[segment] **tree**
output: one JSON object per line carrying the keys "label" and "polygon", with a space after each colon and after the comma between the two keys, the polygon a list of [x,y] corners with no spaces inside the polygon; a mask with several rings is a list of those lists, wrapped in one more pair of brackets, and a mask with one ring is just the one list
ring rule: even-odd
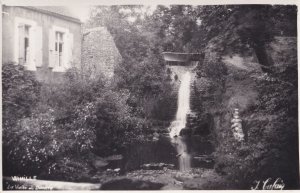
{"label": "tree", "polygon": [[[270,72],[270,68],[273,65],[266,52],[267,44],[272,40],[275,35],[284,35],[280,32],[287,34],[295,34],[296,8],[295,6],[282,6],[260,5],[230,5],[226,6],[198,6],[196,11],[201,20],[201,24],[199,32],[201,32],[202,40],[200,44],[202,47],[208,44],[209,41],[218,36],[221,41],[220,46],[225,47],[235,47],[238,49],[247,49],[247,47],[251,47],[256,54],[261,67],[264,72]],[[277,20],[282,21],[286,21],[290,18],[291,22],[286,22],[285,25],[278,25]]]}
{"label": "tree", "polygon": [[93,15],[89,22],[88,27],[100,25],[106,26],[112,35],[117,47],[122,55],[123,61],[120,65],[116,67],[115,72],[116,81],[115,81],[117,89],[125,89],[129,91],[130,95],[127,102],[132,108],[133,113],[138,117],[147,118],[153,117],[153,109],[148,107],[154,107],[158,101],[151,99],[169,98],[167,90],[169,82],[167,80],[167,76],[164,62],[161,55],[163,50],[162,47],[164,43],[159,41],[164,38],[157,36],[156,22],[152,22],[153,17],[147,13],[147,10],[142,6],[112,6],[108,7],[100,6],[95,8]]}

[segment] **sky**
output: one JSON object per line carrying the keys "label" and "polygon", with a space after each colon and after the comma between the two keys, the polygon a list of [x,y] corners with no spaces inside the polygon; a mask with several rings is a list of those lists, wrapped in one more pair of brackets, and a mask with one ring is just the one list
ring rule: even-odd
{"label": "sky", "polygon": [[[70,11],[70,12],[78,17],[82,22],[86,22],[89,18],[90,14],[90,9],[94,6],[75,5],[71,5],[73,6],[66,6]],[[153,12],[155,10],[156,6],[157,5],[147,5],[150,6],[150,10],[148,11]],[[134,18],[129,18],[129,20],[132,19]],[[146,9],[143,10],[146,11]]]}
{"label": "sky", "polygon": [[71,13],[77,16],[82,22],[86,22],[88,20],[89,16],[89,14],[90,6],[76,5],[72,5],[74,6],[67,6]]}
{"label": "sky", "polygon": [[[210,1],[204,0],[150,0],[152,1],[146,0],[113,0],[115,1],[109,0],[25,0],[27,1],[21,0],[0,0],[0,4],[1,3],[5,5],[38,6],[38,5],[43,6],[48,6],[46,5],[55,6],[68,6],[71,12],[76,14],[83,23],[89,18],[89,5],[93,6],[98,5],[114,5],[118,4],[129,5],[127,4],[134,5],[142,4],[145,5],[149,5],[154,8],[158,4],[166,4],[164,5],[173,4],[188,4],[199,5],[203,4],[207,5],[214,4],[248,4],[251,2],[248,0],[208,0]],[[252,0],[251,3],[254,4],[298,4],[298,0]]]}
{"label": "sky", "polygon": [[89,5],[97,5],[101,4],[104,5],[121,4],[125,5],[132,4],[130,5],[137,4],[189,4],[198,5],[200,4],[205,5],[228,4],[299,4],[298,0],[250,0],[252,1],[246,0],[208,0],[210,1],[204,0],[150,0],[152,1],[146,0],[92,0],[25,0],[0,0],[3,4],[20,5],[26,5],[30,4],[41,5],[45,6],[47,4],[51,4],[52,6],[55,4],[59,6],[60,4],[60,6],[72,3],[73,4],[84,5],[82,4]]}

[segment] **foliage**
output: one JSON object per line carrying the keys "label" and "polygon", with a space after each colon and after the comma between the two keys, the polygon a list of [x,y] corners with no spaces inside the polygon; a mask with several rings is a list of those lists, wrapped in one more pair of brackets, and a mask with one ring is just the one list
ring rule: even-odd
{"label": "foliage", "polygon": [[79,73],[75,69],[71,69],[66,75],[66,80],[64,84],[60,85],[55,85],[56,89],[45,89],[55,91],[50,94],[46,94],[48,103],[51,104],[56,111],[56,125],[61,128],[63,128],[66,133],[63,135],[71,135],[67,132],[73,132],[74,136],[72,135],[73,140],[71,140],[67,137],[62,140],[69,144],[73,155],[75,154],[79,156],[82,155],[83,151],[92,151],[104,154],[109,154],[111,150],[116,148],[119,149],[131,141],[140,134],[140,131],[143,127],[143,121],[139,119],[135,119],[131,114],[131,107],[127,105],[129,93],[125,90],[115,89],[113,85],[106,85],[101,76],[94,78],[90,78],[86,79],[81,77]]}
{"label": "foliage", "polygon": [[60,156],[60,157],[53,162],[54,163],[48,165],[47,168],[40,173],[39,177],[57,181],[58,180],[64,181],[66,180],[74,182],[89,182],[91,181],[89,172],[91,171],[91,167],[89,164],[88,160],[85,158],[81,158],[69,156]]}
{"label": "foliage", "polygon": [[[161,113],[156,114],[158,111],[154,109],[157,108],[159,101],[164,100],[167,105],[172,105],[171,100],[175,102],[171,95],[174,94],[169,92],[171,89],[165,67],[161,55],[163,43],[157,38],[151,15],[148,14],[147,11],[143,11],[143,6],[112,6],[108,7],[104,6],[98,6],[93,11],[92,17],[86,27],[101,25],[105,25],[111,33],[120,52],[123,58],[122,64],[116,67],[115,72],[116,78],[115,83],[117,89],[124,89],[129,91],[127,103],[131,107],[131,111],[136,117],[150,119],[160,117]],[[173,116],[167,116],[169,120]]]}
{"label": "foliage", "polygon": [[2,89],[3,97],[2,101],[3,105],[3,127],[6,128],[15,124],[18,119],[30,116],[31,111],[36,105],[39,100],[40,84],[36,80],[34,76],[31,72],[24,70],[24,66],[19,65],[15,65],[11,63],[7,63],[2,65]]}
{"label": "foliage", "polygon": [[57,139],[60,135],[56,128],[55,129],[53,111],[50,110],[48,114],[40,114],[30,117],[19,120],[15,126],[8,129],[6,128],[3,129],[3,147],[4,155],[3,159],[5,167],[4,174],[16,175],[21,174],[33,175],[37,175],[41,170],[46,169],[46,165],[59,151],[59,140]]}
{"label": "foliage", "polygon": [[[217,155],[216,171],[220,174],[225,175],[228,181],[236,183],[239,188],[248,189],[251,187],[251,183],[257,180],[264,180],[268,178],[276,179],[280,177],[285,182],[285,189],[293,189],[297,188],[299,176],[298,172],[298,125],[297,120],[298,116],[297,103],[298,105],[297,88],[297,81],[296,52],[289,52],[285,55],[285,63],[281,63],[278,67],[272,69],[271,74],[256,74],[252,76],[256,82],[256,88],[259,94],[257,103],[243,112],[244,122],[243,127],[247,137],[245,143],[238,143],[230,138],[230,132],[226,128],[222,130],[222,134],[218,138],[220,144],[217,149],[216,155]],[[226,127],[225,121],[221,127]],[[225,113],[225,116],[231,116]]]}
{"label": "foliage", "polygon": [[[34,175],[41,174],[42,177],[48,178],[56,174],[67,177],[65,180],[73,180],[72,176],[69,176],[74,169],[67,164],[70,162],[77,162],[85,165],[87,161],[83,158],[92,152],[103,155],[107,155],[111,154],[113,149],[120,150],[127,144],[139,139],[141,134],[142,129],[147,129],[147,123],[142,119],[132,117],[129,106],[127,105],[128,93],[124,90],[113,91],[113,89],[105,85],[101,77],[93,79],[82,77],[80,73],[75,69],[71,69],[66,75],[64,83],[62,84],[43,85],[40,101],[38,104],[26,118],[22,118],[12,127],[4,128],[3,135],[4,162],[6,170],[4,171],[6,175]],[[70,161],[60,161],[67,158]]]}
{"label": "foliage", "polygon": [[117,48],[119,49],[120,53],[125,61],[142,61],[147,54],[147,45],[148,43],[146,38],[143,34],[139,28],[139,18],[134,22],[129,22],[128,18],[136,17],[138,18],[143,17],[139,10],[142,6],[96,6],[92,11],[92,16],[90,20],[86,25],[86,27],[102,26],[106,26],[112,35],[116,44]]}

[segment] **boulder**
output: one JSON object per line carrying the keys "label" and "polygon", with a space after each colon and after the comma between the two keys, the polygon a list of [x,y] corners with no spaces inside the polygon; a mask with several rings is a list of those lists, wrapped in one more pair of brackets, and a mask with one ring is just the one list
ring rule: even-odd
{"label": "boulder", "polygon": [[208,125],[204,123],[205,124],[201,123],[203,124],[200,124],[196,126],[195,125],[192,129],[193,133],[193,135],[199,135],[204,136],[205,134],[205,136],[210,134],[210,131]]}
{"label": "boulder", "polygon": [[117,154],[106,157],[101,157],[97,155],[91,153],[89,159],[91,160],[91,164],[94,168],[98,170],[99,169],[103,169],[105,167],[113,167],[117,168],[113,165],[119,165],[116,163],[122,162],[123,158],[124,157],[120,154]]}
{"label": "boulder", "polygon": [[153,137],[159,138],[157,137],[161,136],[156,132],[153,133]]}
{"label": "boulder", "polygon": [[93,165],[96,169],[100,169],[107,166],[109,164],[105,159],[98,157],[97,159],[93,161]]}
{"label": "boulder", "polygon": [[104,158],[109,164],[106,168],[118,168],[122,167],[123,159],[124,159],[122,155],[120,154],[114,154],[116,155],[112,155]]}
{"label": "boulder", "polygon": [[180,136],[187,135],[191,135],[192,133],[192,129],[188,128],[185,128],[181,129],[181,130],[179,134]]}
{"label": "boulder", "polygon": [[114,168],[114,172],[120,172],[120,168],[116,168],[115,170]]}

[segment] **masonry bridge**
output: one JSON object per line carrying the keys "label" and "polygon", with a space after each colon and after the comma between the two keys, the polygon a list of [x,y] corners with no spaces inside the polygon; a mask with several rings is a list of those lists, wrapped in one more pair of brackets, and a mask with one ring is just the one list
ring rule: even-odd
{"label": "masonry bridge", "polygon": [[187,66],[196,62],[200,62],[203,61],[204,57],[204,54],[202,53],[189,53],[171,52],[163,52],[163,57],[164,59],[167,63],[167,65]]}

